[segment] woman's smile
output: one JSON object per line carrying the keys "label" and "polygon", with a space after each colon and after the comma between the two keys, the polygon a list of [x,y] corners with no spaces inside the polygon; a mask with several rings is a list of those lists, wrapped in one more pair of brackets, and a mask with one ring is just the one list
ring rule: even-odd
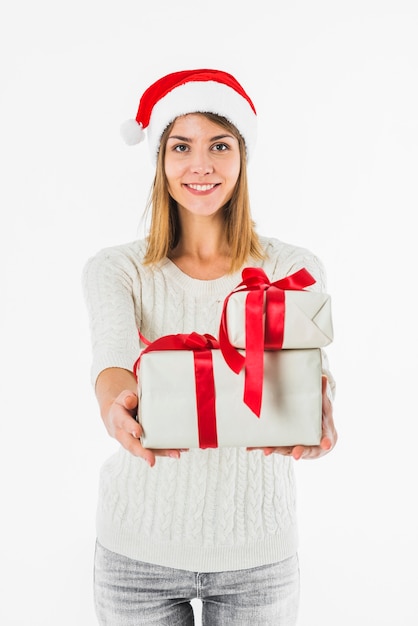
{"label": "woman's smile", "polygon": [[211,192],[212,190],[218,186],[218,183],[208,184],[198,184],[188,183],[190,184],[185,183],[184,186],[188,188],[192,193],[197,193],[199,194]]}

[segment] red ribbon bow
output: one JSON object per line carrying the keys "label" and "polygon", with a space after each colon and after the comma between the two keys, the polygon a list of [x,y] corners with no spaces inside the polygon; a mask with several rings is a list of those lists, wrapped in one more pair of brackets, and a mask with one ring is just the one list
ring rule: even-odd
{"label": "red ribbon bow", "polygon": [[[233,371],[238,374],[245,365],[244,401],[259,418],[261,411],[263,378],[264,372],[264,350],[281,348],[283,343],[285,312],[285,290],[301,290],[316,282],[313,276],[304,268],[288,276],[271,283],[263,269],[255,267],[244,269],[242,273],[243,281],[227,296],[224,303],[219,332],[219,341],[221,350],[226,362]],[[235,293],[241,291],[247,291],[245,315],[245,357],[229,342],[226,311],[229,298]],[[263,316],[264,294],[266,295],[266,308],[265,325],[263,323]]]}
{"label": "red ribbon bow", "polygon": [[194,360],[195,384],[198,425],[199,448],[218,448],[216,420],[215,389],[213,370],[212,350],[220,347],[219,342],[212,336],[208,334],[201,335],[195,332],[188,334],[178,334],[162,336],[150,344],[140,333],[140,337],[147,346],[141,353],[134,365],[133,370],[136,376],[142,354],[154,351],[175,350],[189,350],[193,351]]}

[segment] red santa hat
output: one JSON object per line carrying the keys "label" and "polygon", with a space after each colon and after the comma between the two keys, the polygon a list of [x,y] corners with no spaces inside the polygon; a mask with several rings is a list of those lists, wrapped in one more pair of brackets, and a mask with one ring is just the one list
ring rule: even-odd
{"label": "red santa hat", "polygon": [[162,134],[167,126],[179,116],[196,112],[208,112],[220,115],[233,123],[244,139],[248,157],[252,152],[256,139],[256,111],[253,103],[243,88],[231,74],[222,71],[209,69],[198,69],[175,72],[167,75],[154,82],[141,97],[136,118],[128,120],[121,126],[121,133],[127,145],[134,145],[144,140],[146,131],[152,158],[156,159]]}

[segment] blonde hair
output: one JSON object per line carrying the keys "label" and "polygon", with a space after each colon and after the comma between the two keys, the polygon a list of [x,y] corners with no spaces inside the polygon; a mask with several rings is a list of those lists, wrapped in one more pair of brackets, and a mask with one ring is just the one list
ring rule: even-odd
{"label": "blonde hair", "polygon": [[[201,113],[210,120],[226,129],[236,137],[239,143],[240,157],[240,171],[234,192],[230,200],[223,208],[223,214],[225,222],[227,243],[230,249],[231,261],[230,272],[238,271],[250,258],[263,259],[265,255],[255,230],[255,226],[251,216],[248,186],[246,149],[244,140],[234,125],[224,118],[212,113]],[[165,154],[168,136],[175,120],[165,130],[162,136],[157,160],[155,176],[146,210],[151,210],[151,220],[144,263],[148,265],[157,263],[167,256],[177,245],[181,236],[181,232],[176,201],[169,195],[164,166]]]}

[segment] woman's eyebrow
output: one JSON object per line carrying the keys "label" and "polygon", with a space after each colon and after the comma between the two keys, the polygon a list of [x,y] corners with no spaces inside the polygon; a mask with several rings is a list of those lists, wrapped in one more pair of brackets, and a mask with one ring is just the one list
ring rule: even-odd
{"label": "woman's eyebrow", "polygon": [[[169,135],[168,140],[172,139],[180,141],[189,142],[189,143],[193,141],[191,138],[186,137],[178,135]],[[219,141],[219,140],[227,138],[234,139],[234,135],[225,134],[221,134],[223,135],[218,135],[213,137],[209,140],[210,142],[215,141]]]}
{"label": "woman's eyebrow", "polygon": [[170,135],[168,138],[168,140],[173,139],[186,142],[190,142],[193,141],[189,138],[177,135]]}
{"label": "woman's eyebrow", "polygon": [[211,138],[211,141],[216,141],[227,138],[234,139],[236,138],[232,135],[228,134],[221,134],[223,135],[218,135]]}

